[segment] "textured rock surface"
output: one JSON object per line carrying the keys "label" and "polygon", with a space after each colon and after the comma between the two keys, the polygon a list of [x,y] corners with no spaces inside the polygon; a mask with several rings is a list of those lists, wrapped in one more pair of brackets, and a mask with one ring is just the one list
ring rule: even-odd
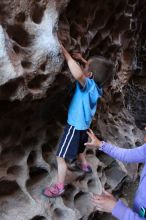
{"label": "textured rock surface", "polygon": [[[127,166],[106,156],[92,149],[86,149],[87,158],[92,165],[93,174],[87,175],[73,170],[74,163],[68,163],[68,174],[66,180],[66,190],[63,197],[55,199],[47,199],[42,196],[42,191],[45,186],[55,182],[56,172],[56,166],[55,153],[58,141],[66,121],[67,108],[73,81],[63,59],[59,45],[58,36],[70,52],[77,51],[81,52],[85,58],[101,55],[113,61],[115,65],[115,73],[112,80],[105,86],[103,99],[100,103],[92,127],[99,137],[126,148],[142,144],[143,135],[140,129],[144,126],[146,119],[145,113],[146,107],[145,103],[146,95],[146,67],[145,60],[146,42],[145,38],[146,8],[146,1],[130,0],[104,1],[88,0],[88,1],[66,0],[35,0],[28,1],[0,0],[0,7],[0,124],[0,219],[5,220],[15,219],[20,220],[43,220],[93,219],[94,214],[101,219],[101,215],[95,211],[89,200],[90,193],[101,193],[102,186],[118,192],[128,173],[134,179],[137,174],[137,166]],[[116,172],[120,173],[117,179]]]}

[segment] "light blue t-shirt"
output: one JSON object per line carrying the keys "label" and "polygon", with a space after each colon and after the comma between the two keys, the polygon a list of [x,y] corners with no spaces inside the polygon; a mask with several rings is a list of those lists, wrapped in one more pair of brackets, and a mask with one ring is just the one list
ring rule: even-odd
{"label": "light blue t-shirt", "polygon": [[75,92],[71,101],[68,112],[68,121],[67,119],[68,124],[73,126],[78,130],[85,130],[89,128],[92,120],[95,114],[96,110],[97,103],[98,99],[102,96],[102,88],[97,85],[93,79],[87,78],[86,77],[86,82],[84,87],[82,87],[77,81]]}

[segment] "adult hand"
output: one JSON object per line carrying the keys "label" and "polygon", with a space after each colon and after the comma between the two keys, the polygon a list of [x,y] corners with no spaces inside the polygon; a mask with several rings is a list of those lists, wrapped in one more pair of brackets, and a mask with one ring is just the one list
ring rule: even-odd
{"label": "adult hand", "polygon": [[101,145],[101,141],[97,138],[91,129],[88,130],[90,131],[87,131],[88,136],[90,137],[91,141],[84,144],[85,146],[98,147]]}
{"label": "adult hand", "polygon": [[101,195],[93,195],[91,198],[92,203],[95,205],[96,210],[109,213],[112,213],[112,211],[117,201],[116,200],[112,194],[104,190],[103,189],[103,194]]}

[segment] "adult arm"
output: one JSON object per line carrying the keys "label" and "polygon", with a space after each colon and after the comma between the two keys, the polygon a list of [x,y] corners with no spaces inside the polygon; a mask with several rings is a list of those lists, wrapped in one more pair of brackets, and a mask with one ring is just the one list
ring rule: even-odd
{"label": "adult arm", "polygon": [[65,58],[67,62],[69,68],[74,78],[83,86],[84,86],[86,82],[86,78],[81,68],[71,56],[66,49],[62,46],[62,50]]}
{"label": "adult arm", "polygon": [[109,213],[113,213],[112,214],[116,219],[121,220],[139,220],[141,219],[139,215],[131,209],[128,207],[127,207],[125,203],[121,200],[116,201],[116,200],[112,194],[104,190],[102,194],[100,195],[93,195],[91,198],[91,202],[92,200],[93,205],[95,205],[96,210]]}
{"label": "adult arm", "polygon": [[141,220],[142,218],[135,212],[124,204],[122,200],[118,200],[118,201],[114,207],[112,211],[112,215],[119,220]]}
{"label": "adult arm", "polygon": [[99,149],[100,150],[104,152],[110,156],[116,159],[126,163],[144,163],[146,159],[145,156],[146,148],[146,144],[142,145],[144,146],[137,147],[133,149],[126,149],[111,145],[111,144],[105,142],[101,142]]}
{"label": "adult arm", "polygon": [[98,149],[104,152],[110,156],[114,158],[123,162],[130,163],[145,163],[146,159],[146,144],[143,145],[139,147],[137,147],[133,149],[127,149],[121,148],[105,142],[100,141],[95,135],[91,129],[87,132],[90,138],[91,138],[91,142],[84,144],[87,145],[95,147],[98,147]]}

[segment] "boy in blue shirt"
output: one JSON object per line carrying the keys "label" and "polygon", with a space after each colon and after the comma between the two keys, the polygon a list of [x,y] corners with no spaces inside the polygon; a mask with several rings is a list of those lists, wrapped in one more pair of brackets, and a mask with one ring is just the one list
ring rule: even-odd
{"label": "boy in blue shirt", "polygon": [[48,197],[56,197],[62,195],[64,191],[64,186],[65,178],[67,170],[67,166],[65,160],[66,159],[74,159],[78,156],[78,166],[82,171],[87,173],[92,172],[92,170],[85,157],[84,151],[85,149],[85,144],[88,139],[87,131],[90,127],[90,125],[95,114],[98,99],[102,96],[102,90],[101,85],[103,85],[105,81],[107,81],[108,77],[112,72],[112,63],[103,58],[92,58],[87,61],[82,58],[80,54],[77,55],[76,58],[79,59],[85,63],[85,67],[83,70],[76,62],[71,56],[66,49],[62,45],[62,50],[67,63],[71,73],[77,82],[76,83],[76,88],[72,99],[69,107],[68,114],[67,125],[64,130],[64,133],[58,147],[57,156],[58,172],[57,183],[51,187],[47,187],[44,191],[44,195]]}

